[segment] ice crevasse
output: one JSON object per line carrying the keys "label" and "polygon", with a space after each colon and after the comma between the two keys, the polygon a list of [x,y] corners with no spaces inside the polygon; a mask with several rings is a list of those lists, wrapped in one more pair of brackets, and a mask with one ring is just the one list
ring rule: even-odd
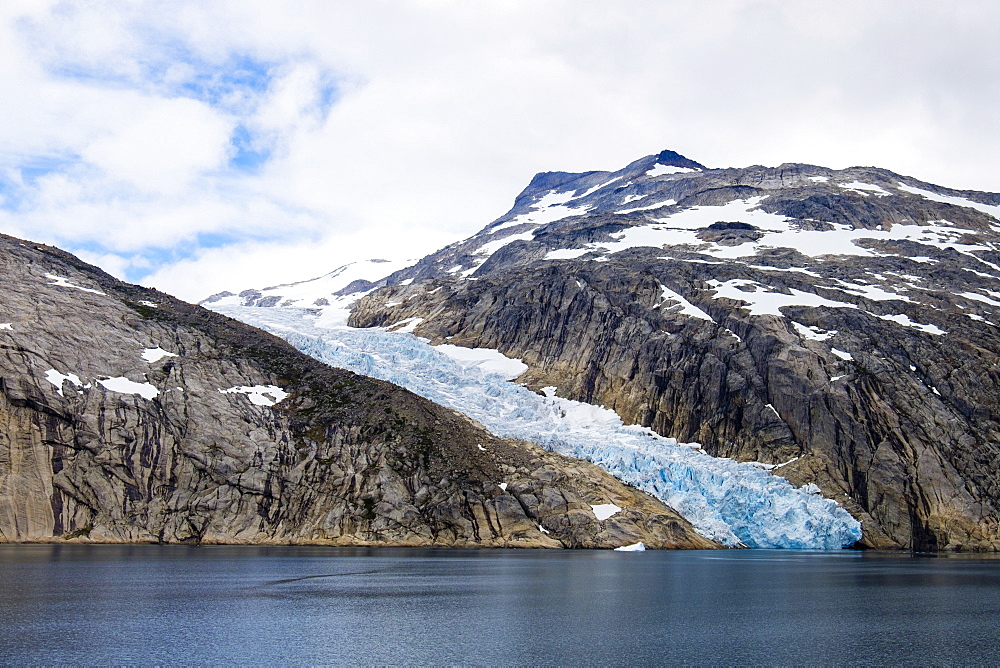
{"label": "ice crevasse", "polygon": [[507,380],[503,374],[450,357],[413,335],[388,332],[379,328],[349,328],[340,320],[321,317],[306,309],[218,306],[215,310],[278,335],[303,352],[327,364],[398,384],[428,399],[468,415],[498,436],[531,441],[561,454],[586,459],[670,505],[687,518],[702,535],[730,546],[823,550],[840,549],[861,539],[861,524],[835,502],[818,494],[814,485],[797,488],[784,479],[752,465],[711,456],[694,447],[658,435],[647,428],[625,425],[613,411],[553,396],[543,396]]}

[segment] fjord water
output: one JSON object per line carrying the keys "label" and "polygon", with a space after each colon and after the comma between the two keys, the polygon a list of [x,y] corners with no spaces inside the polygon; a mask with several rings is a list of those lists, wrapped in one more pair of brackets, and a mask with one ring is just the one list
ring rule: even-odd
{"label": "fjord water", "polygon": [[1000,607],[1000,559],[966,556],[932,557],[882,553],[758,551],[643,552],[362,549],[247,547],[23,545],[0,547],[0,663],[5,664],[219,664],[618,664],[994,664],[1000,661],[1000,636],[996,624]]}

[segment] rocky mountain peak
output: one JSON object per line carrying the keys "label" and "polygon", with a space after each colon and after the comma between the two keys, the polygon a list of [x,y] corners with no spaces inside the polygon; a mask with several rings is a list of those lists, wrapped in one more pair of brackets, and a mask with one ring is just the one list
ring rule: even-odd
{"label": "rocky mountain peak", "polygon": [[813,483],[862,520],[868,546],[919,549],[1000,549],[1000,476],[992,463],[1000,456],[1000,329],[1000,195],[935,185],[875,167],[827,168],[804,164],[708,169],[670,151],[638,160],[622,169],[535,180],[509,211],[476,234],[390,276],[354,308],[350,323],[362,327],[416,321],[415,333],[431,340],[497,349],[530,365],[520,380],[535,388],[556,387],[560,396],[612,407],[626,419],[682,441],[698,441],[714,454],[782,466],[781,475],[801,483]]}

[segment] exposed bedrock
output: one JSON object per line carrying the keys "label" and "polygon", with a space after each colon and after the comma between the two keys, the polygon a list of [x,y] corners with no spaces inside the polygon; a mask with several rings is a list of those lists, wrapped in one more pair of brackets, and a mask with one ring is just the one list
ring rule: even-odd
{"label": "exposed bedrock", "polygon": [[[641,541],[651,548],[715,548],[671,509],[587,463],[560,456],[527,443],[495,438],[470,420],[393,385],[324,366],[266,333],[154,291],[126,285],[56,249],[0,236],[0,272],[4,283],[0,312],[0,541],[174,542],[442,546],[580,547],[613,548]],[[598,520],[591,506],[614,503],[622,510],[608,519]]]}
{"label": "exposed bedrock", "polygon": [[621,170],[539,180],[518,197],[513,210],[465,242],[455,244],[388,278],[388,285],[364,297],[352,311],[352,326],[390,326],[410,318],[422,318],[414,332],[439,343],[495,348],[530,365],[520,380],[535,389],[555,385],[560,396],[612,407],[626,420],[680,440],[701,442],[714,455],[780,465],[776,472],[798,484],[813,482],[864,522],[864,546],[921,550],[995,550],[1000,548],[1000,366],[1000,312],[1000,228],[999,195],[949,190],[869,167],[836,171],[805,165],[716,170],[664,165],[651,156]]}

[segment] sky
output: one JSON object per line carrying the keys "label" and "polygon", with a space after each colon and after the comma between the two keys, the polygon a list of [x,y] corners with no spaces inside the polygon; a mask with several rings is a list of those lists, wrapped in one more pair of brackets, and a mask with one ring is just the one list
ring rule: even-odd
{"label": "sky", "polygon": [[1000,4],[993,0],[837,0],[620,0],[367,0],[363,2],[246,0],[100,1],[4,0],[0,5],[0,232],[65,248],[114,275],[195,301],[217,292],[308,279],[360,258],[415,259],[474,233],[507,211],[533,174],[542,171],[615,170],[640,157],[671,148],[712,168],[804,162],[836,168],[868,164],[954,188],[1000,192],[1000,39]]}

